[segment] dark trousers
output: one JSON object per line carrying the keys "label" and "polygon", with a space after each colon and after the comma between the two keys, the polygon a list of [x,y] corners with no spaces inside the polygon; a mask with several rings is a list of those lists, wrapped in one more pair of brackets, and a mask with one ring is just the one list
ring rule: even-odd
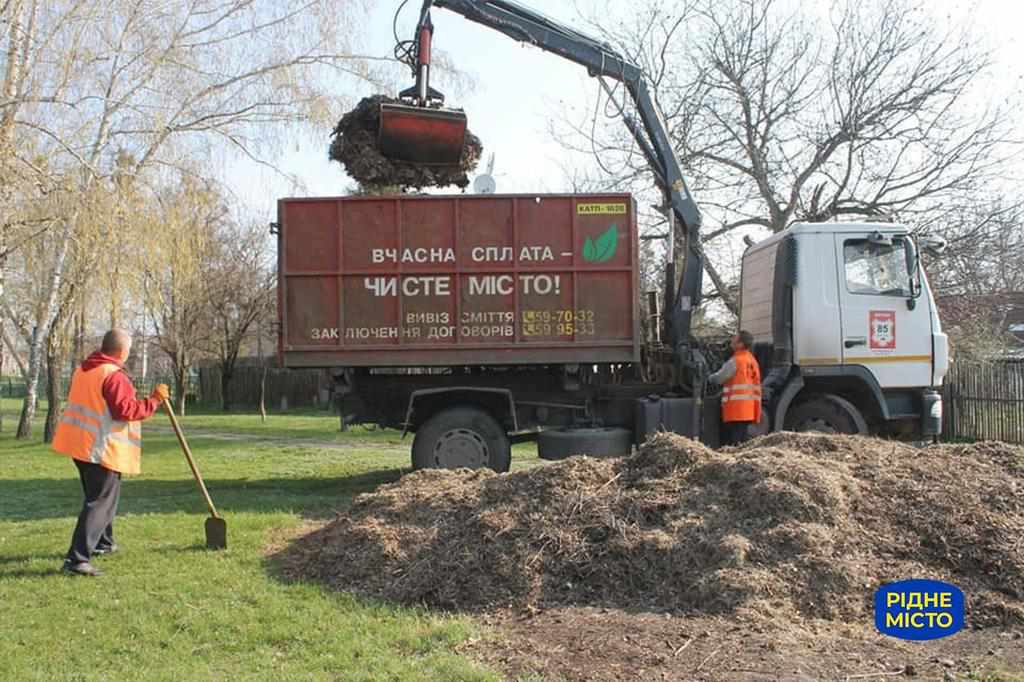
{"label": "dark trousers", "polygon": [[722,422],[722,445],[737,445],[742,443],[750,438],[750,432],[751,422]]}
{"label": "dark trousers", "polygon": [[69,562],[76,563],[89,561],[94,550],[98,547],[109,547],[113,545],[113,521],[116,514],[121,488],[121,474],[96,464],[73,460],[78,470],[85,499],[75,528],[67,558]]}

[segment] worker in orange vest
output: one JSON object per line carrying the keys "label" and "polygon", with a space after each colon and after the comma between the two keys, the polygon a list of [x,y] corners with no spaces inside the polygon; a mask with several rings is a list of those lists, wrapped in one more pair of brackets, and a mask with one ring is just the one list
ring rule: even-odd
{"label": "worker in orange vest", "polygon": [[762,415],[761,398],[762,394],[760,366],[751,351],[754,341],[752,334],[741,330],[732,338],[731,345],[733,355],[720,370],[709,377],[710,381],[723,387],[721,403],[721,417],[724,429],[723,444],[738,444],[750,438],[750,427],[759,423]]}
{"label": "worker in orange vest", "polygon": [[104,336],[101,349],[91,354],[73,374],[68,400],[55,434],[52,447],[57,453],[71,457],[77,467],[84,494],[84,501],[62,570],[75,575],[97,576],[101,574],[90,562],[92,556],[113,553],[117,548],[113,536],[113,524],[119,498],[122,474],[138,474],[141,470],[141,421],[149,418],[169,395],[168,386],[159,383],[147,399],[137,400],[131,379],[123,368],[131,350],[131,335],[115,328]]}

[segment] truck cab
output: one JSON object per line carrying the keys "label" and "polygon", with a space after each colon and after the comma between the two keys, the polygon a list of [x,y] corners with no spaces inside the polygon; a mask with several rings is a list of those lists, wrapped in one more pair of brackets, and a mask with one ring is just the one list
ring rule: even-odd
{"label": "truck cab", "polygon": [[762,365],[770,405],[763,430],[812,430],[918,438],[936,436],[941,429],[941,399],[938,390],[948,369],[948,340],[943,333],[930,287],[920,262],[918,245],[907,226],[885,223],[802,223],[748,248],[742,260],[740,326],[756,336],[755,353]]}

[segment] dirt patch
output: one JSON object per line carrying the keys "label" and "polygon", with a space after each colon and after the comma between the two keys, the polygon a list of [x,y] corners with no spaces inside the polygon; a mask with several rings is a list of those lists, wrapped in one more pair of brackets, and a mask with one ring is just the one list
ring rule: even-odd
{"label": "dirt patch", "polygon": [[991,682],[1020,682],[1024,664],[1024,636],[1019,632],[992,629],[962,632],[948,639],[924,643],[911,643],[884,637],[865,627],[821,621],[801,621],[782,624],[752,623],[714,616],[695,617],[589,608],[560,608],[533,614],[501,612],[480,617],[499,636],[468,642],[463,652],[506,674],[509,680],[539,675],[546,679],[573,682],[598,682],[624,680],[728,680],[732,682],[782,680],[802,681],[911,679],[928,680],[976,679]]}
{"label": "dirt patch", "polygon": [[871,597],[880,584],[913,576],[952,581],[967,593],[968,625],[977,627],[1024,625],[1024,450],[1001,445],[945,446],[921,450],[890,442],[844,437],[774,434],[737,448],[714,452],[695,442],[669,435],[656,437],[635,456],[619,460],[575,458],[553,465],[499,476],[489,471],[420,471],[356,499],[352,507],[329,524],[294,543],[281,557],[290,575],[324,582],[336,588],[401,603],[472,612],[582,606],[703,616],[730,616],[753,622],[811,619],[871,623]]}
{"label": "dirt patch", "polygon": [[386,189],[395,189],[454,186],[465,188],[470,182],[468,176],[477,166],[484,151],[479,138],[467,130],[462,155],[458,166],[426,166],[393,161],[381,153],[378,146],[378,136],[380,121],[380,104],[385,103],[399,103],[399,100],[378,95],[362,99],[355,107],[341,118],[332,134],[332,142],[329,149],[329,158],[342,164],[349,176],[358,182],[365,191],[376,192]]}

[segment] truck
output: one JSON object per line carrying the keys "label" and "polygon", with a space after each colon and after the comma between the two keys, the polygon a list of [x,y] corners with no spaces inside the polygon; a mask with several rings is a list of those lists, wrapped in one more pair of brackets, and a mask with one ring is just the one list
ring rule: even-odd
{"label": "truck", "polygon": [[[706,379],[722,353],[692,334],[693,313],[701,304],[704,268],[700,237],[701,214],[687,187],[661,115],[642,70],[612,48],[509,0],[425,0],[410,55],[417,86],[402,94],[409,102],[382,112],[381,131],[400,130],[401,140],[382,141],[381,148],[436,152],[439,141],[459,137],[450,130],[438,138],[439,125],[465,126],[463,117],[443,109],[443,96],[428,84],[432,7],[444,7],[514,38],[583,65],[594,77],[619,80],[636,105],[637,118],[624,118],[663,193],[671,240],[663,301],[639,292],[637,203],[629,194],[338,197],[280,200],[274,229],[278,234],[280,355],[284,367],[330,369],[343,417],[352,422],[371,422],[413,433],[412,467],[509,469],[513,443],[536,440],[540,457],[554,460],[574,454],[622,455],[661,429],[719,445],[719,398]],[[906,225],[879,223],[800,223],[748,247],[742,258],[739,326],[755,335],[754,351],[763,372],[763,418],[754,431],[807,430],[925,439],[941,432],[941,384],[948,367],[948,345],[921,262],[921,249],[941,250],[942,242],[917,236]],[[400,125],[387,125],[387,116],[399,116]]]}

